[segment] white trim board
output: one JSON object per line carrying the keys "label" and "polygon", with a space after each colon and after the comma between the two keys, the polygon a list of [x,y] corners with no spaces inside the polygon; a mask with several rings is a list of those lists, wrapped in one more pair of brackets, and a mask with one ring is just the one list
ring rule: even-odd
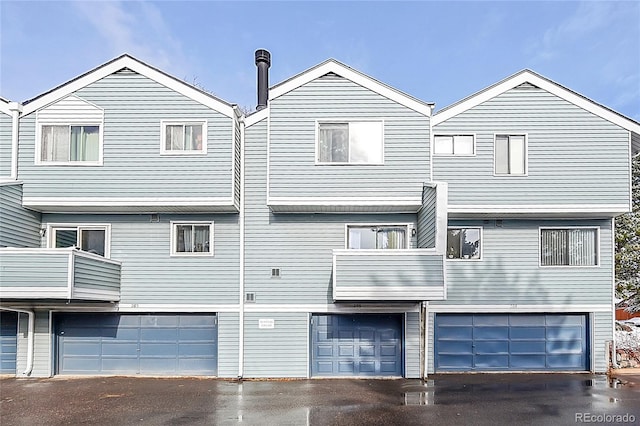
{"label": "white trim board", "polygon": [[215,110],[230,118],[235,118],[235,113],[231,104],[217,98],[142,62],[128,54],[124,54],[84,74],[61,85],[46,93],[35,98],[26,104],[23,109],[23,116],[30,114],[45,106],[77,91],[97,81],[121,70],[127,68],[191,99]]}
{"label": "white trim board", "polygon": [[368,76],[334,59],[330,59],[309,69],[272,87],[269,93],[269,102],[289,92],[329,73],[334,73],[376,93],[411,109],[426,116],[430,117],[433,109],[433,104],[424,102],[417,99]]}
{"label": "white trim board", "polygon": [[523,312],[540,313],[560,313],[564,312],[577,313],[602,312],[611,312],[611,304],[578,304],[574,305],[568,304],[563,304],[559,305],[553,304],[536,305],[522,304],[484,305],[463,304],[441,305],[429,304],[427,310],[432,313],[519,313]]}
{"label": "white trim board", "polygon": [[640,123],[619,114],[603,106],[588,98],[530,70],[525,69],[507,78],[437,112],[432,118],[434,126],[470,109],[524,83],[530,83],[604,119],[636,133],[640,133]]}

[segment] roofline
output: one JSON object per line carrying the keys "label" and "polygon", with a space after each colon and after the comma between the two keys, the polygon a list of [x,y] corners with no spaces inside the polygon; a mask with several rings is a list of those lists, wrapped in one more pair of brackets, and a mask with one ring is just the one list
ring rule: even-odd
{"label": "roofline", "polygon": [[590,112],[624,128],[632,132],[640,133],[640,123],[591,99],[528,69],[524,69],[492,85],[438,111],[433,117],[433,125],[439,124],[486,101],[491,99],[523,83],[530,83],[547,91]]}
{"label": "roofline", "polygon": [[405,106],[415,111],[431,117],[435,104],[422,101],[373,78],[342,63],[334,59],[329,59],[279,83],[271,87],[269,93],[269,102],[305,84],[330,72],[337,74],[351,81]]}
{"label": "roofline", "polygon": [[229,117],[236,117],[232,104],[218,98],[192,85],[143,62],[127,54],[123,54],[91,70],[23,103],[24,107],[23,115],[27,115],[78,90],[107,76],[126,68],[131,70],[155,81],[202,104],[210,107]]}

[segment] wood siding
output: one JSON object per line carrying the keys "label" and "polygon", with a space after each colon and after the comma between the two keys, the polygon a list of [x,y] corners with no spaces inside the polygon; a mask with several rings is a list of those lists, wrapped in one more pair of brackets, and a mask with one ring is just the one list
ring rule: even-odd
{"label": "wood siding", "polygon": [[[25,197],[164,197],[214,197],[226,200],[233,205],[234,167],[235,155],[234,124],[232,119],[221,114],[136,73],[130,72],[120,72],[106,77],[77,91],[74,95],[104,110],[103,166],[59,166],[34,164],[36,127],[36,117],[55,107],[55,104],[33,114],[21,118],[20,133],[20,155],[19,178],[25,181]],[[207,155],[160,155],[161,133],[161,120],[207,120]],[[69,192],[68,187],[73,187],[73,193]]]}
{"label": "wood siding", "polygon": [[0,247],[16,247],[20,248],[29,247],[40,247],[40,237],[39,233],[41,224],[41,214],[22,207],[22,184],[4,184],[0,186]]}
{"label": "wood siding", "polygon": [[[429,178],[429,118],[341,77],[328,75],[310,82],[270,102],[269,168],[269,197],[412,197],[421,198],[422,184]],[[382,120],[384,124],[384,165],[316,165],[316,120]]]}
{"label": "wood siding", "polygon": [[[42,219],[46,223],[111,223],[111,259],[122,262],[121,279],[121,303],[174,304],[237,304],[239,299],[238,289],[239,271],[239,231],[236,215],[168,215],[160,214],[160,222],[150,222],[150,215],[77,215],[45,214]],[[214,256],[190,257],[170,257],[170,237],[172,221],[214,221]]]}
{"label": "wood siding", "polygon": [[[550,93],[530,85],[517,87],[445,121],[434,127],[434,135],[441,133],[476,134],[476,155],[465,157],[433,157],[434,179],[449,182],[449,205],[522,205],[549,204],[553,205],[612,204],[629,205],[629,132]],[[494,176],[494,134],[526,135],[528,176]]]}

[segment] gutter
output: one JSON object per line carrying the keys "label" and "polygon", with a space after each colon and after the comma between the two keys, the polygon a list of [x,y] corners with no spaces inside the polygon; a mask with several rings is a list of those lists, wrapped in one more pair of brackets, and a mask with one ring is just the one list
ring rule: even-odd
{"label": "gutter", "polygon": [[23,375],[28,376],[31,374],[34,366],[34,349],[35,327],[35,312],[32,310],[20,309],[12,308],[0,307],[0,310],[8,311],[27,314],[28,316],[28,335],[27,358],[27,364],[26,369],[22,373]]}

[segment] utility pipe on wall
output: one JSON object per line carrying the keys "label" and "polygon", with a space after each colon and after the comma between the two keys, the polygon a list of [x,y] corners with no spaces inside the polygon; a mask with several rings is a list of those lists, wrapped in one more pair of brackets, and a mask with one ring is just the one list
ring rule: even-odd
{"label": "utility pipe on wall", "polygon": [[12,113],[12,134],[11,139],[12,143],[11,158],[11,172],[10,176],[12,180],[17,180],[18,172],[18,146],[19,134],[19,116],[22,111],[22,105],[16,102],[10,102],[9,105],[9,109]]}
{"label": "utility pipe on wall", "polygon": [[27,363],[26,368],[22,374],[26,376],[30,375],[33,369],[34,359],[34,348],[35,326],[35,312],[31,310],[11,308],[4,307],[0,307],[0,310],[8,311],[27,314],[28,316],[27,358]]}

